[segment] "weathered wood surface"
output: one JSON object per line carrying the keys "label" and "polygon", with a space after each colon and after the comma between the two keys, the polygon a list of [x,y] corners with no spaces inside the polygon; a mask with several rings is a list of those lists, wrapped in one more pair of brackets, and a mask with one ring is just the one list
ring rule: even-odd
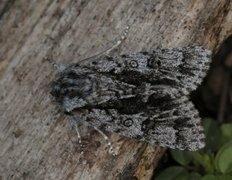
{"label": "weathered wood surface", "polygon": [[46,57],[52,57],[56,62],[73,63],[102,51],[111,46],[115,39],[119,37],[126,26],[131,25],[127,38],[119,48],[118,53],[128,53],[151,49],[157,47],[175,47],[191,45],[200,45],[213,50],[232,32],[231,20],[232,16],[232,3],[228,0],[196,0],[192,1],[178,0],[171,1],[167,0],[161,1],[143,0],[93,0],[89,1],[71,0],[64,1],[60,0],[29,1],[25,0],[0,0],[0,7],[0,140],[0,179],[68,179],[87,180],[94,179],[98,180],[105,179],[150,179],[153,175],[158,162],[165,150],[156,146],[152,146],[113,134],[109,134],[119,152],[115,157],[107,153],[106,144],[99,134],[82,126],[81,134],[84,138],[88,150],[82,156],[75,141],[77,136],[70,130],[67,117],[59,113],[55,106],[51,101],[48,94],[48,85],[54,76],[53,68],[46,62],[42,60]]}

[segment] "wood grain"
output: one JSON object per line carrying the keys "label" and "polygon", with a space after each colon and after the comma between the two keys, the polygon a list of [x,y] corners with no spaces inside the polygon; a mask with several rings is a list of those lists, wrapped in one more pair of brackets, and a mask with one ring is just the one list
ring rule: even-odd
{"label": "wood grain", "polygon": [[87,150],[82,155],[76,141],[76,133],[70,130],[68,119],[58,111],[50,99],[48,86],[55,73],[51,65],[42,59],[46,57],[52,58],[57,63],[73,63],[98,53],[110,47],[121,35],[128,24],[130,28],[127,38],[115,53],[128,53],[151,49],[157,47],[174,47],[198,45],[214,50],[232,32],[231,19],[231,2],[227,0],[193,0],[189,1],[181,0],[168,1],[134,0],[88,0],[84,1],[76,0],[47,0],[41,1],[11,0],[2,0],[0,4],[0,130],[0,179],[75,179],[79,180],[126,179],[151,179],[154,174],[154,170],[165,149],[108,133],[118,151],[118,156],[108,155],[106,144],[100,135],[94,131],[84,126],[81,127],[81,133]]}

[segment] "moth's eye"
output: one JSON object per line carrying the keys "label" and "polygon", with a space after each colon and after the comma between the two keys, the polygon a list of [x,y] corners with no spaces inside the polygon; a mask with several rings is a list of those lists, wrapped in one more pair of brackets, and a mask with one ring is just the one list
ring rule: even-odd
{"label": "moth's eye", "polygon": [[137,61],[133,60],[129,62],[130,67],[135,68],[139,67],[138,66],[138,65]]}
{"label": "moth's eye", "polygon": [[127,119],[123,121],[122,124],[127,127],[129,127],[133,125],[133,120],[131,119]]}

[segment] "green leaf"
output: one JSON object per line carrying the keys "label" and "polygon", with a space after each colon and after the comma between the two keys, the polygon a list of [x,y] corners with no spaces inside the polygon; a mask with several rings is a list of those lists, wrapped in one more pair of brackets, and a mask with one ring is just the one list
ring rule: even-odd
{"label": "green leaf", "polygon": [[200,179],[203,180],[219,180],[217,176],[209,174],[207,175],[206,175],[202,178]]}
{"label": "green leaf", "polygon": [[176,176],[173,180],[188,180],[189,178],[189,173],[186,171],[184,171],[182,172]]}
{"label": "green leaf", "polygon": [[203,124],[205,130],[206,138],[206,145],[204,149],[206,151],[214,152],[214,151],[218,150],[220,145],[222,133],[221,134],[221,129],[220,129],[218,124],[215,120],[209,119],[204,119]]}
{"label": "green leaf", "polygon": [[191,153],[187,151],[174,150],[170,150],[172,156],[174,160],[178,162],[179,164],[183,165],[187,165],[191,162],[192,158]]}
{"label": "green leaf", "polygon": [[201,177],[201,180],[231,180],[232,178],[232,176],[228,175],[216,175],[209,174],[205,175],[202,179]]}
{"label": "green leaf", "polygon": [[228,175],[211,175],[209,174],[200,179],[203,180],[232,180],[232,176]]}
{"label": "green leaf", "polygon": [[168,168],[161,172],[155,179],[158,180],[176,180],[176,178],[181,178],[182,175],[188,172],[182,167],[180,166],[172,166]]}
{"label": "green leaf", "polygon": [[232,180],[232,176],[228,175],[222,175],[218,176],[219,180]]}
{"label": "green leaf", "polygon": [[208,153],[208,154],[200,152],[194,152],[193,154],[192,152],[193,160],[193,161],[196,167],[201,166],[203,166],[205,172],[211,174],[215,173],[216,169],[215,171],[214,162],[214,157],[212,153]]}
{"label": "green leaf", "polygon": [[229,124],[223,124],[221,127],[222,134],[221,143],[223,145],[229,141],[232,140],[232,123],[227,123]]}
{"label": "green leaf", "polygon": [[218,170],[223,173],[231,173],[232,171],[232,141],[229,142],[223,146],[221,148],[218,152],[215,159],[215,164]]}
{"label": "green leaf", "polygon": [[188,177],[188,180],[199,180],[201,177],[202,176],[198,173],[190,173]]}
{"label": "green leaf", "polygon": [[221,126],[222,134],[223,136],[228,138],[232,139],[232,123],[226,123],[228,124],[224,124]]}

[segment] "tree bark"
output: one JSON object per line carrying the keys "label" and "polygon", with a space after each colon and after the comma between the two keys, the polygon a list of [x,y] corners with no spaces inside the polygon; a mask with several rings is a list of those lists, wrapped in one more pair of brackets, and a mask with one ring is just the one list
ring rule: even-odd
{"label": "tree bark", "polygon": [[108,133],[114,144],[118,149],[118,156],[113,156],[107,153],[107,145],[101,136],[96,132],[84,126],[81,127],[81,133],[88,150],[82,154],[76,142],[76,134],[69,127],[68,118],[59,111],[49,97],[49,83],[54,77],[55,72],[51,65],[44,60],[45,56],[51,58],[58,63],[74,63],[98,53],[112,46],[115,41],[119,39],[125,28],[129,25],[130,29],[126,39],[118,49],[118,54],[150,50],[157,47],[175,47],[199,45],[212,50],[218,47],[223,40],[231,34],[232,3],[228,0],[193,0],[189,1],[181,0],[168,1],[132,0],[94,0],[88,1],[72,0],[60,1],[46,0],[42,1],[12,0],[2,0],[0,4],[0,136],[0,179],[75,179],[79,180],[126,179],[151,179],[154,174],[154,170],[166,149],[156,146],[148,145],[142,142],[122,137],[116,134]]}

